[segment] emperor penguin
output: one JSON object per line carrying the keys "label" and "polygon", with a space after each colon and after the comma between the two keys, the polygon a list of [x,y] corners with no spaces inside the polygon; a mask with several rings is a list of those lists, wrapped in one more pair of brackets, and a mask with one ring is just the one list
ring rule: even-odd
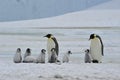
{"label": "emperor penguin", "polygon": [[56,63],[58,59],[57,60],[57,56],[55,48],[52,48],[51,51],[51,58],[49,62],[52,63]]}
{"label": "emperor penguin", "polygon": [[91,40],[90,47],[90,53],[92,58],[92,62],[95,63],[101,63],[102,61],[102,56],[104,56],[103,49],[104,51],[104,48],[102,40],[100,36],[95,34],[91,34],[89,40]]}
{"label": "emperor penguin", "polygon": [[51,49],[54,48],[55,48],[57,57],[59,53],[59,46],[57,41],[55,37],[51,34],[47,34],[46,36],[43,36],[48,38],[47,43],[47,48],[48,58],[48,62],[52,61],[50,60],[51,58]]}
{"label": "emperor penguin", "polygon": [[25,53],[23,63],[35,63],[36,62],[36,58],[33,56],[31,56],[31,49],[29,48],[27,48]]}
{"label": "emperor penguin", "polygon": [[24,59],[28,56],[32,55],[31,54],[31,49],[29,48],[27,48],[25,54],[24,55]]}
{"label": "emperor penguin", "polygon": [[36,64],[37,63],[45,63],[45,56],[46,50],[44,49],[42,49],[40,54],[37,58]]}
{"label": "emperor penguin", "polygon": [[90,51],[91,50],[87,49],[85,51],[85,58],[84,59],[85,63],[91,63],[91,56]]}
{"label": "emperor penguin", "polygon": [[19,47],[16,52],[16,54],[15,54],[13,59],[14,63],[21,63],[22,59],[21,53],[21,49]]}
{"label": "emperor penguin", "polygon": [[72,52],[70,51],[66,51],[68,52],[64,54],[62,61],[64,63],[68,63],[69,61],[70,54],[72,54]]}

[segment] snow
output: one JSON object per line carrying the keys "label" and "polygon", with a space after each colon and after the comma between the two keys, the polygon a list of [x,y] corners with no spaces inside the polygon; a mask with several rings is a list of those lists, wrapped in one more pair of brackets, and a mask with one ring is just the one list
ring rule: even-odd
{"label": "snow", "polygon": [[96,6],[94,7],[88,8],[90,9],[94,9],[92,10],[98,9],[96,10],[100,9],[98,10],[103,9],[105,9],[103,10],[108,9],[120,9],[120,5],[118,4],[120,4],[120,0],[110,0],[110,1]]}
{"label": "snow", "polygon": [[[28,80],[34,80],[32,79],[39,80],[60,80],[60,79],[64,80],[68,79],[69,80],[107,80],[107,79],[112,80],[119,80],[120,78],[120,58],[119,60],[120,52],[119,47],[120,41],[119,43],[120,35],[119,37],[120,32],[120,28],[113,28],[115,27],[110,28],[106,28],[102,27],[104,28],[90,28],[76,29],[72,28],[66,29],[39,29],[23,28],[17,29],[15,28],[7,30],[7,27],[6,30],[8,32],[0,32],[0,43],[1,41],[0,45],[0,79],[3,80]],[[40,54],[41,50],[42,49],[46,49],[46,44],[47,40],[43,36],[47,34],[49,32],[54,34],[54,35],[58,40],[60,47],[60,53],[59,58],[61,61],[63,55],[66,51],[71,50],[73,54],[70,57],[70,62],[68,63],[62,63],[61,65],[55,64],[51,64],[46,62],[45,64],[27,63],[23,63],[17,64],[13,63],[13,57],[17,48],[20,47],[22,50],[22,56],[24,55],[25,51],[28,47],[32,49],[32,56],[36,57]],[[103,60],[102,59],[103,63],[97,64],[92,64],[94,63],[88,64],[84,63],[84,56],[85,54],[83,53],[85,49],[89,48],[89,43],[88,38],[89,40],[89,35],[93,32],[100,35],[102,37],[105,48]],[[13,32],[11,32],[15,30],[17,31]],[[24,34],[21,32],[25,32]]]}
{"label": "snow", "polygon": [[11,26],[14,27],[30,27],[37,28],[35,27],[40,28],[44,28],[48,27],[46,28],[53,27],[109,27],[107,26],[112,27],[112,26],[119,27],[120,25],[120,10],[87,10],[85,11],[81,11],[67,14],[60,16],[49,18],[34,20],[23,21],[9,22],[0,23],[1,27],[3,27],[3,28],[7,26],[11,28]]}
{"label": "snow", "polygon": [[87,64],[83,63],[79,64],[69,63],[65,63],[61,65],[53,64],[45,63],[47,64],[33,64],[35,63],[28,64],[30,63],[26,64],[25,63],[15,64],[11,62],[7,63],[2,63],[0,67],[0,72],[1,70],[0,76],[1,80],[17,80],[15,79],[20,80],[34,80],[32,79],[38,80],[42,79],[43,80],[60,80],[58,79],[67,80],[65,79],[72,80],[86,80],[84,79],[89,80],[107,80],[105,79],[114,80],[119,80],[120,78],[120,72],[119,68],[120,70],[120,65],[118,64],[109,63],[105,64],[104,63],[100,64]]}

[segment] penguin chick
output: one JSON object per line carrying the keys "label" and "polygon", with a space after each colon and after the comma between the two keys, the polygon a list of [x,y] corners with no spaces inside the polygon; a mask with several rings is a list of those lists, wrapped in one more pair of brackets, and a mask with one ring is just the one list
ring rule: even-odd
{"label": "penguin chick", "polygon": [[23,62],[24,63],[36,63],[36,58],[33,56],[29,56],[25,57],[25,58]]}
{"label": "penguin chick", "polygon": [[68,52],[64,54],[62,61],[64,64],[65,62],[68,63],[69,61],[70,54],[72,54],[71,51],[68,51]]}
{"label": "penguin chick", "polygon": [[37,58],[37,62],[35,63],[45,63],[45,56],[46,50],[44,49],[42,49],[40,54]]}
{"label": "penguin chick", "polygon": [[52,48],[51,51],[51,57],[49,63],[56,63],[57,61],[57,56],[55,48]]}
{"label": "penguin chick", "polygon": [[90,51],[91,50],[87,49],[85,51],[85,58],[84,59],[85,63],[91,63],[91,56]]}
{"label": "penguin chick", "polygon": [[23,63],[31,63],[36,62],[36,58],[32,56],[31,55],[31,49],[29,48],[27,48],[25,53]]}
{"label": "penguin chick", "polygon": [[14,63],[21,63],[22,59],[21,53],[21,49],[19,48],[16,50],[16,54],[15,54],[13,59]]}
{"label": "penguin chick", "polygon": [[24,59],[28,56],[32,55],[31,54],[31,49],[29,48],[27,48],[25,54],[24,55]]}

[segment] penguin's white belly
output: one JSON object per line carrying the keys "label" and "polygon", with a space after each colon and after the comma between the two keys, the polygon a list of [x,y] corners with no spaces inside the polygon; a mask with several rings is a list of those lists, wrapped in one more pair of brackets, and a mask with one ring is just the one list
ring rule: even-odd
{"label": "penguin's white belly", "polygon": [[92,40],[91,43],[90,50],[91,56],[93,60],[98,60],[100,62],[102,58],[102,53],[101,44],[99,40],[95,39],[96,40]]}
{"label": "penguin's white belly", "polygon": [[53,40],[52,39],[48,39],[47,44],[47,48],[48,58],[50,61],[51,55],[51,49],[54,48],[55,48],[55,44]]}

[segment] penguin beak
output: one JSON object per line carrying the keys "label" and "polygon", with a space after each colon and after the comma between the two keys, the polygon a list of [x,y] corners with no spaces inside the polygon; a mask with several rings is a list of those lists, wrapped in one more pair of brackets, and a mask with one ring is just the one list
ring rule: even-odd
{"label": "penguin beak", "polygon": [[46,35],[42,37],[48,37]]}

